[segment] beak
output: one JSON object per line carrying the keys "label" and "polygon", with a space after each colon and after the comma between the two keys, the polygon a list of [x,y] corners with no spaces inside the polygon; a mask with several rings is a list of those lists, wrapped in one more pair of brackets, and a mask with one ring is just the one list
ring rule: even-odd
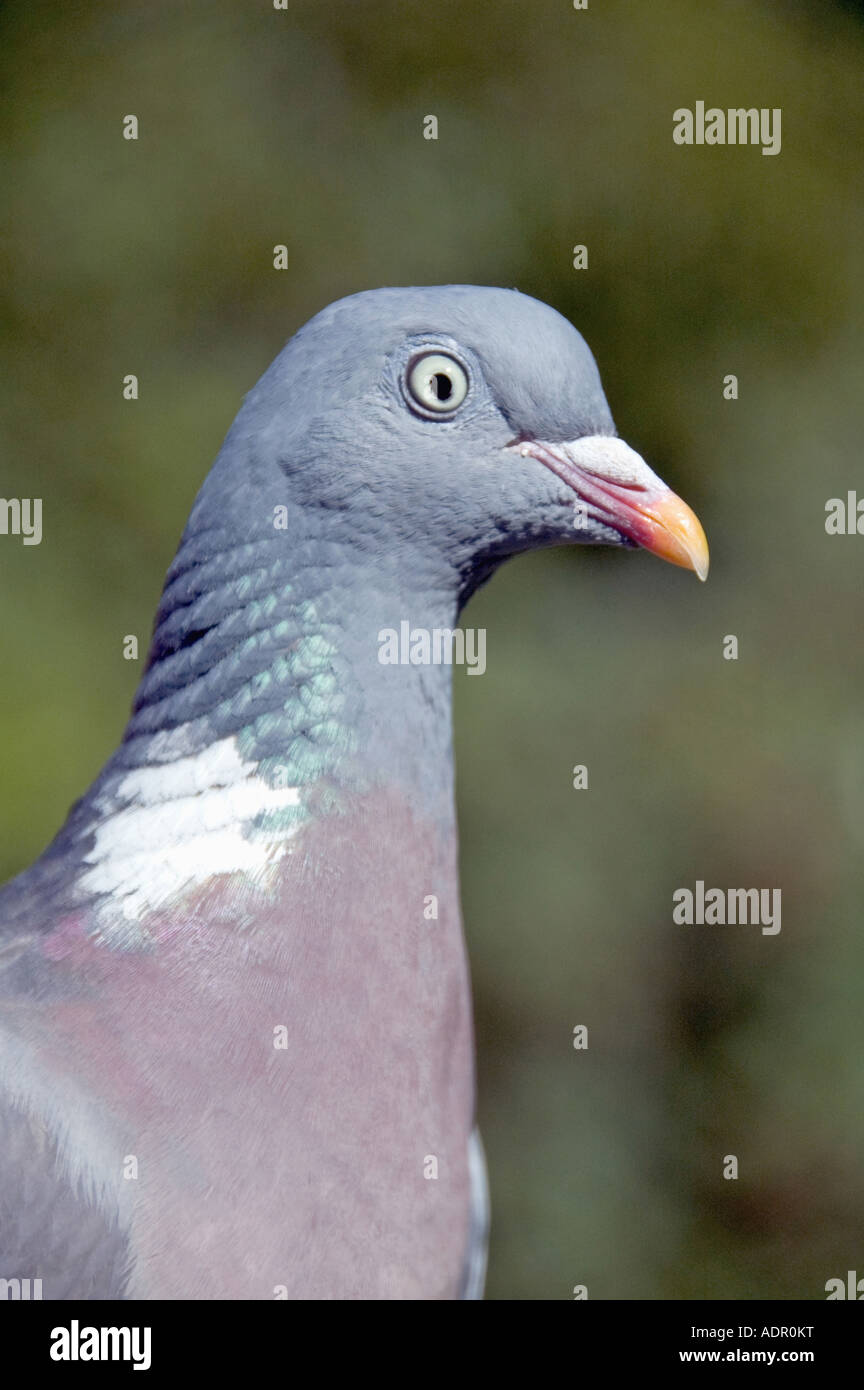
{"label": "beak", "polygon": [[551,444],[533,440],[519,441],[513,446],[524,457],[533,456],[558,476],[575,494],[587,513],[633,542],[671,563],[693,570],[702,581],[707,577],[709,565],[708,544],[701,524],[691,509],[658,478],[638,454],[617,437],[594,435],[570,442]]}

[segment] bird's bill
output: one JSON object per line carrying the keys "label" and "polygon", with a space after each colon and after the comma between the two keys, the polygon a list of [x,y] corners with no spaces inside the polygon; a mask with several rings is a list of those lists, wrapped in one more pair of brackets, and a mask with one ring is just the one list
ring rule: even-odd
{"label": "bird's bill", "polygon": [[709,558],[707,539],[698,518],[685,502],[663,483],[638,454],[617,437],[593,435],[570,442],[553,444],[525,439],[516,445],[521,455],[535,457],[571,488],[584,512],[616,530],[626,538],[665,560],[695,572],[702,581],[708,576]]}

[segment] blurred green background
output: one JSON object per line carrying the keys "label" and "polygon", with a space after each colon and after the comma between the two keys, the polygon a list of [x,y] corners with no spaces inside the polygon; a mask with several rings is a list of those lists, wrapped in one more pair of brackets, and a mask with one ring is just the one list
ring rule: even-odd
{"label": "blurred green background", "polygon": [[[859,633],[864,539],[825,535],[825,501],[863,484],[862,195],[864,13],[853,4],[595,0],[581,13],[568,0],[292,1],[283,13],[264,0],[60,4],[20,0],[0,6],[4,262],[0,335],[0,493],[45,499],[42,546],[0,538],[3,785],[0,857],[4,878],[32,861],[118,741],[141,666],[121,660],[122,635],[139,633],[144,651],[161,582],[193,497],[246,391],[301,322],[337,296],[372,286],[457,281],[512,285],[548,301],[577,323],[596,353],[619,430],[700,513],[713,549],[708,585],[642,554],[565,550],[515,560],[474,601],[465,621],[489,629],[486,679],[457,679],[456,718],[464,905],[476,994],[481,1119],[489,1157],[494,1215],[488,1297],[558,1300],[587,1283],[590,1298],[823,1298],[826,1279],[864,1268],[864,1081],[861,901],[864,846],[864,644]],[[672,111],[701,99],[709,105],[783,108],[782,152],[673,145]],[[699,879],[714,887],[782,887],[783,931],[672,925],[672,892]],[[122,377],[139,374],[141,400],[123,401]],[[571,789],[573,764],[588,764],[589,790]],[[120,138],[125,114],[139,116],[140,140]],[[739,1181],[722,1180],[723,1155],[738,1155]],[[272,269],[273,244],[288,245],[290,269]],[[573,244],[588,244],[589,269],[572,269]],[[589,1051],[573,1051],[574,1025],[589,1026]],[[438,142],[422,139],[423,116],[439,117]],[[740,659],[723,660],[724,635],[738,635]],[[739,376],[739,400],[723,400],[725,374]]]}

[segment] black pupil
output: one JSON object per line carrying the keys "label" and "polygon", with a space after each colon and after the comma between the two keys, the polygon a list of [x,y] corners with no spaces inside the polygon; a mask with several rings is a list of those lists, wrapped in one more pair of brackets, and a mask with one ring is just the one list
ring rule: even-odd
{"label": "black pupil", "polygon": [[448,375],[442,372],[438,372],[433,375],[431,384],[434,392],[439,401],[446,401],[452,395],[453,389],[452,382]]}

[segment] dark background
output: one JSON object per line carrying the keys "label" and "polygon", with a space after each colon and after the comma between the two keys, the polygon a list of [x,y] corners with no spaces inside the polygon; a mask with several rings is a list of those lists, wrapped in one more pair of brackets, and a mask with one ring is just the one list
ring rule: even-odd
{"label": "dark background", "polygon": [[[594,0],[580,13],[567,0],[293,1],[280,13],[266,0],[59,4],[23,1],[0,6],[2,297],[0,329],[0,493],[44,499],[43,545],[0,536],[0,624],[3,784],[0,859],[4,877],[31,862],[118,741],[141,666],[121,659],[125,633],[146,645],[159,588],[193,497],[246,391],[301,322],[337,296],[376,285],[460,282],[512,285],[550,302],[578,325],[596,353],[619,431],[700,514],[713,549],[708,585],[642,554],[572,550],[512,562],[469,608],[465,622],[489,630],[486,678],[457,678],[456,717],[464,903],[477,1005],[480,1102],[494,1201],[489,1297],[566,1298],[583,1282],[592,1298],[823,1298],[826,1279],[864,1268],[861,862],[864,851],[864,648],[860,636],[863,538],[825,535],[825,501],[864,484],[862,362],[862,8],[859,4]],[[673,145],[672,112],[701,98],[709,105],[782,108],[782,152]],[[672,892],[700,878],[710,886],[783,888],[783,928],[673,926]],[[141,399],[123,401],[122,377],[139,374]],[[573,764],[589,765],[589,790],[571,789]],[[121,139],[125,114],[140,117],[139,141]],[[723,1155],[738,1155],[739,1181],[722,1180]],[[288,245],[290,269],[272,269],[273,244]],[[589,269],[572,269],[573,244],[588,244]],[[572,1029],[589,1026],[589,1051],[573,1051]],[[423,116],[439,117],[438,142],[422,139]],[[724,635],[738,635],[738,662],[722,659]],[[723,400],[725,374],[739,376],[739,400]]]}

